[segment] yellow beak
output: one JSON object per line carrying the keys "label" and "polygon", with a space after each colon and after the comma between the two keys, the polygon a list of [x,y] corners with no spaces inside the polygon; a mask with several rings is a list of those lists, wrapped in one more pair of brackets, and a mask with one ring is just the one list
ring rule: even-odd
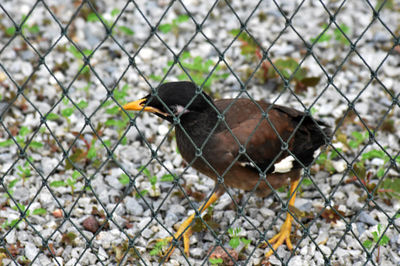
{"label": "yellow beak", "polygon": [[159,113],[165,115],[166,115],[165,113],[156,108],[149,106],[144,106],[144,102],[148,99],[144,98],[142,99],[141,99],[131,102],[128,103],[121,107],[125,110],[130,111],[140,111],[142,110],[146,112]]}

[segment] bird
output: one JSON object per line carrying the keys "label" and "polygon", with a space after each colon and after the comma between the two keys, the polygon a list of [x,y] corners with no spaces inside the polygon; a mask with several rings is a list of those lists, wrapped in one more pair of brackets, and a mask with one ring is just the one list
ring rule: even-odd
{"label": "bird", "polygon": [[[201,214],[223,194],[228,187],[240,189],[246,191],[254,191],[259,197],[265,197],[271,194],[272,190],[290,184],[290,199],[288,204],[289,208],[294,205],[302,169],[310,166],[314,159],[314,152],[328,143],[330,135],[330,127],[325,122],[312,118],[309,112],[302,112],[298,110],[260,100],[256,101],[248,98],[222,99],[214,100],[198,86],[190,81],[165,82],[143,98],[126,104],[121,107],[126,111],[139,111],[152,113],[175,126],[175,132],[178,149],[183,159],[199,172],[213,179],[217,183],[213,192],[199,209],[197,213]],[[176,247],[173,242],[183,239],[184,251],[189,257],[189,239],[193,233],[191,227],[196,216],[195,212],[181,224],[175,234],[168,238],[169,246],[164,254],[167,261]],[[288,212],[279,232],[275,236],[268,240],[270,249],[264,256],[268,258],[285,242],[288,249],[293,250],[290,236],[293,219],[292,215]]]}

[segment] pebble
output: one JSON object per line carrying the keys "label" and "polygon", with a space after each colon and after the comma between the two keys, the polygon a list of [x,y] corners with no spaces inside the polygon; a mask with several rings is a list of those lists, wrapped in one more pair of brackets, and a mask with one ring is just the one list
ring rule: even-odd
{"label": "pebble", "polygon": [[361,211],[358,217],[358,221],[359,221],[372,226],[377,224],[378,222],[370,215],[366,212],[365,211]]}
{"label": "pebble", "polygon": [[33,244],[28,242],[28,243],[25,244],[25,249],[24,247],[25,252],[25,256],[29,259],[28,260],[32,261],[36,256],[39,252],[39,249]]}
{"label": "pebble", "polygon": [[[87,241],[78,236],[74,247],[65,246],[55,252],[61,256],[53,258],[42,252],[35,261],[36,265],[76,265],[113,264],[108,251],[126,241],[126,234],[137,235],[135,247],[144,257],[142,262],[149,265],[157,263],[145,247],[148,242],[167,233],[156,221],[151,222],[151,207],[160,208],[157,219],[170,228],[193,210],[191,205],[174,194],[177,189],[166,183],[157,184],[155,192],[151,189],[148,178],[136,177],[138,167],[149,162],[151,155],[139,132],[155,150],[172,127],[167,123],[160,123],[160,119],[148,113],[137,116],[131,112],[133,126],[127,133],[128,145],[119,145],[114,151],[114,157],[101,167],[96,162],[102,163],[107,155],[97,140],[98,148],[96,159],[76,162],[75,167],[79,167],[89,178],[93,189],[72,196],[69,187],[41,187],[42,182],[34,169],[32,177],[14,186],[13,198],[25,205],[30,204],[30,211],[40,207],[49,211],[46,215],[31,215],[28,219],[44,237],[50,237],[63,219],[63,215],[53,215],[55,210],[73,208],[70,220],[77,225],[98,216],[91,216],[92,206],[110,211],[118,204],[109,229],[105,228],[93,239],[93,249],[87,249],[81,258]],[[118,20],[113,31],[118,44],[108,38],[89,60],[97,74],[91,73],[89,79],[74,76],[82,65],[67,48],[71,45],[66,38],[59,39],[59,28],[43,5],[37,5],[27,21],[28,26],[39,25],[40,39],[26,28],[24,34],[41,54],[57,41],[56,47],[45,56],[45,62],[54,76],[50,75],[46,67],[40,66],[15,104],[0,120],[9,130],[14,125],[25,125],[34,133],[40,122],[40,116],[31,103],[43,114],[50,112],[59,114],[67,105],[59,101],[63,95],[61,85],[68,90],[65,94],[74,101],[85,100],[90,104],[85,110],[94,128],[101,127],[101,139],[110,141],[112,147],[124,131],[123,127],[104,125],[108,120],[121,118],[121,114],[112,115],[97,107],[108,98],[105,88],[120,90],[125,84],[129,86],[126,97],[117,99],[120,103],[146,95],[148,91],[147,77],[151,74],[164,75],[163,67],[174,57],[162,43],[167,42],[176,54],[182,49],[195,31],[195,25],[191,19],[178,26],[178,34],[158,32],[148,39],[151,30],[138,11],[130,8]],[[373,69],[379,68],[379,79],[389,90],[399,83],[399,70],[396,56],[386,57],[391,35],[378,23],[371,25],[357,45],[358,56],[350,56],[332,82],[350,101],[354,100],[369,81],[370,73],[363,60]],[[203,37],[204,33],[224,55],[224,59],[241,79],[254,67],[248,58],[240,54],[242,42],[238,39],[225,51],[234,37],[228,31],[241,27],[228,6],[224,3],[217,5],[187,49],[192,54],[218,61],[219,53]],[[271,60],[293,57],[300,62],[302,42],[293,30],[288,30],[275,40],[285,23],[274,3],[262,2],[250,20],[246,21],[255,5],[233,1],[231,4],[251,33],[267,50]],[[45,143],[42,149],[28,148],[27,153],[45,177],[56,170],[47,180],[47,185],[56,180],[66,180],[72,173],[64,170],[64,162],[54,170],[63,158],[63,152],[49,134],[49,128],[65,150],[71,155],[74,150],[68,150],[76,137],[73,132],[83,131],[85,138],[93,135],[83,116],[77,110],[69,118],[69,126],[65,118],[45,122],[45,133],[37,132],[33,140]],[[329,86],[321,97],[314,103],[315,98],[326,86],[326,77],[316,87],[295,95],[298,99],[281,90],[275,90],[271,81],[264,85],[259,84],[255,77],[248,84],[248,93],[258,99],[275,100],[281,92],[278,103],[301,107],[300,100],[307,106],[314,104],[317,110],[315,116],[335,127],[335,121],[348,110],[348,102],[340,96],[333,86]],[[260,207],[256,201],[249,201],[246,207],[246,218],[236,218],[236,212],[228,209],[233,200],[226,193],[214,206],[213,219],[220,224],[221,232],[232,226],[243,228],[241,233],[254,240],[259,236],[256,229],[271,228],[271,222],[280,210],[272,196]],[[320,247],[325,254],[334,250],[338,265],[362,265],[358,258],[365,258],[365,253],[351,233],[335,248],[346,226],[341,220],[335,225],[326,224],[320,217],[310,228],[311,235],[321,244],[329,234],[328,241]],[[339,184],[348,165],[338,158],[333,162],[334,174],[319,170],[314,180],[323,193],[348,214],[358,213],[363,206],[359,187],[354,184]],[[185,175],[179,182],[209,196],[215,182],[190,168],[186,170],[181,156],[175,154],[176,141],[168,138],[158,151],[159,158],[170,171]],[[15,38],[2,53],[2,65],[17,83],[21,85],[34,70],[38,56],[31,48],[25,48],[23,38]],[[333,38],[328,42],[315,43],[313,53],[322,63],[324,72],[312,56],[308,56],[302,66],[306,67],[310,76],[325,76],[324,71],[330,75],[337,70],[337,63],[349,49],[334,38],[334,27],[327,31]],[[372,82],[353,104],[367,125],[374,126],[393,101],[377,82]],[[97,22],[88,22],[84,16],[78,16],[73,20],[74,33],[69,35],[81,49],[94,49],[105,36],[104,26]],[[298,14],[312,19],[304,20],[297,16],[292,19],[296,29],[307,42],[320,31],[323,8],[305,2]],[[354,40],[368,24],[371,16],[369,7],[354,1],[346,4],[341,10],[344,24],[351,26],[349,36]],[[25,221],[4,235],[7,244],[23,243],[26,259],[33,258],[40,252],[41,238],[32,236],[31,228]],[[289,265],[324,265],[323,257],[308,238],[300,243],[301,250],[289,260]],[[364,209],[353,226],[356,235],[365,235],[375,229],[377,223],[387,224],[387,217],[382,212]],[[215,240],[210,232],[194,233],[189,261],[193,265],[204,263],[205,253]],[[303,190],[295,206],[303,211],[313,212],[323,205],[318,191],[310,187]],[[387,233],[391,241],[382,251],[381,265],[393,265],[399,261],[398,248],[400,239],[391,226]],[[227,79],[215,78],[211,89],[225,96],[236,97],[241,85],[231,74]],[[168,5],[168,0],[137,3],[154,27]],[[14,146],[0,148],[0,172],[4,175],[18,158],[18,149]],[[132,190],[126,192],[127,185],[120,184],[121,166],[131,173],[139,190],[148,189],[150,193],[138,200]],[[378,131],[376,140],[392,154],[399,149],[399,133],[389,134]],[[199,24],[213,5],[206,1],[192,0],[187,5]],[[8,101],[14,97],[10,88],[15,85],[8,76],[0,73],[0,101]],[[74,13],[71,3],[49,7],[64,24]],[[4,3],[4,8],[15,18],[29,13],[31,5],[15,5]],[[0,218],[11,221],[20,215],[7,205],[8,199],[0,200]],[[99,14],[109,21],[115,20],[110,11],[115,7],[122,11],[123,5],[98,5]],[[160,23],[171,23],[177,14],[186,12],[182,6],[174,5]],[[249,247],[243,255],[253,254],[248,264],[261,261],[264,252],[255,247]],[[168,172],[154,159],[147,168],[158,178]],[[397,13],[389,9],[382,9],[387,25],[396,25]],[[78,232],[66,223],[52,237],[60,242],[64,232]],[[135,60],[135,65],[127,69],[129,61],[120,44],[132,55],[144,43]],[[187,265],[187,260],[177,251],[170,260],[171,265]],[[360,130],[357,124],[345,123],[338,128],[345,134]],[[391,208],[382,201],[377,202],[390,217],[399,207],[395,201]],[[288,14],[297,7],[293,1],[282,1],[281,9]],[[13,178],[18,178],[12,168],[0,182],[5,188]],[[383,165],[383,161],[377,158],[364,162],[374,171]],[[168,75],[167,80],[176,80],[180,70],[177,64]],[[120,25],[126,25],[135,31],[133,37],[120,32]],[[278,251],[284,262],[292,255],[282,246]],[[400,127],[399,112],[395,109],[392,116],[395,128]],[[353,160],[354,152],[342,144],[346,159]],[[334,1],[327,6],[335,11],[341,4]],[[270,258],[271,265],[281,265],[281,260]],[[392,168],[387,175],[395,176],[399,173]],[[85,143],[79,139],[75,147],[84,147]],[[28,98],[26,111],[19,107]],[[9,137],[0,132],[0,143]],[[333,196],[331,194],[335,185],[339,188]],[[7,265],[13,263],[6,258],[2,261]],[[159,82],[149,79],[152,85],[157,86]],[[92,233],[85,231],[84,236],[93,237]],[[264,35],[266,27],[271,34]],[[380,148],[373,144],[370,149]],[[77,182],[79,189],[84,183]],[[88,85],[89,91],[81,89]]]}
{"label": "pebble", "polygon": [[125,204],[127,212],[132,215],[136,216],[140,216],[143,212],[143,208],[141,204],[140,204],[136,198],[137,197],[126,197]]}

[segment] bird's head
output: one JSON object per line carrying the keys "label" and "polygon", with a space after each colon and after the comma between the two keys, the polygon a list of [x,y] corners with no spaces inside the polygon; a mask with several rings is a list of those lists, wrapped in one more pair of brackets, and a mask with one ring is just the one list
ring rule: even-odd
{"label": "bird's head", "polygon": [[197,88],[197,87],[194,83],[186,81],[179,82],[171,82],[160,85],[155,94],[153,93],[149,94],[143,98],[126,104],[122,108],[128,111],[128,110],[151,112],[162,118],[171,122],[173,121],[173,115],[178,116],[182,116],[187,113],[194,112],[201,112],[210,107],[210,103],[212,104],[213,100],[206,94]]}

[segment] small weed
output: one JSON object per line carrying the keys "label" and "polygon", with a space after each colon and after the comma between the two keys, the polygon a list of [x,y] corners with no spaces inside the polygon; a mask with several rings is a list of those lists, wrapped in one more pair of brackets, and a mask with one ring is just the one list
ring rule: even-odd
{"label": "small weed", "polygon": [[[28,127],[24,126],[22,126],[19,131],[17,136],[15,138],[16,141],[21,148],[24,149],[29,140],[28,136],[31,132],[31,131]],[[34,149],[42,148],[43,147],[43,143],[35,141],[32,140],[29,144],[29,148]],[[8,147],[13,145],[15,143],[14,142],[11,138],[4,141],[0,142],[0,147]]]}
{"label": "small weed", "polygon": [[[108,30],[112,27],[114,22],[112,20],[108,20],[104,18],[104,15],[98,14],[97,14],[93,12],[88,14],[87,19],[88,22],[98,22],[102,23],[107,26]],[[113,29],[112,34],[118,33],[125,34],[129,36],[130,36],[134,35],[134,31],[130,28],[126,26],[121,25],[121,26],[116,25]],[[120,10],[116,8],[112,10],[110,14],[111,18],[115,19],[118,14],[120,14]]]}
{"label": "small weed", "polygon": [[334,35],[334,39],[340,43],[344,45],[348,45],[350,44],[348,40],[348,39],[344,36],[349,34],[350,32],[350,28],[345,24],[343,23],[339,25],[339,28],[336,27],[333,31],[333,36],[329,32],[328,25],[323,23],[322,28],[324,32],[324,33],[318,37],[314,38],[309,39],[313,43],[318,42],[316,43],[330,42],[332,38]]}
{"label": "small weed", "polygon": [[211,265],[215,266],[222,265],[224,262],[222,258],[209,258],[209,263],[210,261]]}
{"label": "small weed", "polygon": [[17,174],[21,179],[22,177],[23,182],[25,182],[27,178],[31,176],[31,168],[28,162],[29,161],[25,162],[24,166],[18,165],[17,167],[18,171]]}
{"label": "small weed", "polygon": [[[188,52],[183,52],[180,57],[180,65],[182,72],[176,76],[180,80],[187,80],[191,78],[195,83],[199,85],[203,85],[204,91],[211,94],[211,86],[214,81],[220,79],[226,79],[229,75],[229,73],[219,73],[222,71],[222,67],[219,64],[215,69],[214,68],[215,64],[211,59],[205,60],[199,56],[194,57]],[[156,81],[161,81],[163,77],[155,75],[150,75],[150,78]],[[174,61],[170,61],[166,64],[170,67],[174,64]],[[164,68],[163,71],[165,75],[169,68]],[[214,71],[211,74],[209,73],[214,69]],[[189,73],[187,75],[184,70]]]}
{"label": "small weed", "polygon": [[[18,203],[17,204],[17,205],[11,208],[21,213],[21,215],[24,214],[24,217],[22,218],[18,218],[11,221],[7,220],[0,226],[4,229],[8,229],[16,226],[22,221],[26,221],[26,220],[31,214],[30,209],[26,210],[26,206],[22,204]],[[44,215],[47,213],[46,209],[41,208],[37,208],[32,211],[32,215]]]}
{"label": "small weed", "polygon": [[376,246],[377,244],[377,250],[376,262],[379,263],[380,251],[380,247],[388,244],[390,240],[384,233],[383,235],[382,225],[380,224],[378,224],[377,229],[377,231],[372,232],[373,238],[372,240],[368,239],[363,242],[363,246],[368,249],[372,249],[374,242]]}
{"label": "small weed", "polygon": [[167,246],[168,244],[168,239],[161,239],[156,242],[152,249],[149,253],[152,256],[162,256],[163,252],[162,253],[163,248]]}
{"label": "small weed", "polygon": [[70,178],[68,178],[65,182],[64,180],[54,181],[49,184],[50,187],[65,187],[69,186],[70,187],[72,196],[74,195],[74,191],[76,190],[76,185],[78,178],[82,175],[77,171],[75,170],[72,174]]}
{"label": "small weed", "polygon": [[[110,118],[105,122],[105,126],[112,127],[116,128],[118,134],[118,138],[121,138],[125,131],[129,123],[130,119],[124,112],[121,112],[119,106],[114,106],[110,107],[114,101],[108,99],[101,107],[108,107],[105,111],[108,115],[116,116],[116,118]],[[117,102],[121,103],[125,103],[128,95],[129,85],[125,84],[119,89],[115,89],[113,92],[113,97]],[[127,137],[123,137],[120,143],[125,146],[127,142]]]}
{"label": "small weed", "polygon": [[121,174],[120,179],[119,177],[119,181],[122,185],[126,185],[129,184],[130,180],[128,175],[124,174]]}
{"label": "small weed", "polygon": [[[255,76],[264,83],[271,80],[275,81],[279,87],[283,87],[284,79],[294,83],[296,94],[306,90],[310,87],[316,86],[320,82],[320,77],[307,77],[308,69],[300,66],[296,60],[292,58],[281,58],[273,61],[272,64],[266,60],[263,61],[260,68]],[[253,38],[245,32],[237,29],[230,32],[234,37],[238,36],[238,39],[241,43],[240,50],[241,48],[241,54],[246,56],[249,61],[254,61],[258,64],[260,60],[263,60],[262,50],[261,49]]]}
{"label": "small weed", "polygon": [[84,57],[89,57],[92,55],[93,51],[88,49],[78,50],[74,45],[70,45],[68,49],[69,52],[71,52],[73,56],[81,62],[79,66],[80,73],[85,79],[89,80],[90,76],[90,69],[88,65],[84,63]]}
{"label": "small weed", "polygon": [[[21,29],[22,35],[26,35],[27,31],[28,32],[32,34],[38,34],[40,31],[39,25],[35,24],[31,26],[30,26],[25,22],[22,26],[21,24]],[[14,35],[16,31],[16,28],[13,26],[8,28],[5,31],[6,35],[10,37]],[[26,19],[26,15],[23,15],[20,21],[22,22],[23,21]]]}
{"label": "small weed", "polygon": [[228,231],[228,233],[230,237],[229,245],[234,249],[238,248],[239,247],[241,241],[244,245],[244,246],[242,249],[242,250],[247,248],[247,247],[251,242],[251,240],[249,240],[243,237],[239,237],[239,233],[241,232],[241,228],[229,228]]}
{"label": "small weed", "polygon": [[181,24],[189,20],[189,16],[184,14],[180,15],[171,21],[173,22],[171,23],[167,23],[159,25],[158,30],[163,33],[166,34],[172,31],[172,33],[176,36],[178,36],[179,32],[179,24]]}

